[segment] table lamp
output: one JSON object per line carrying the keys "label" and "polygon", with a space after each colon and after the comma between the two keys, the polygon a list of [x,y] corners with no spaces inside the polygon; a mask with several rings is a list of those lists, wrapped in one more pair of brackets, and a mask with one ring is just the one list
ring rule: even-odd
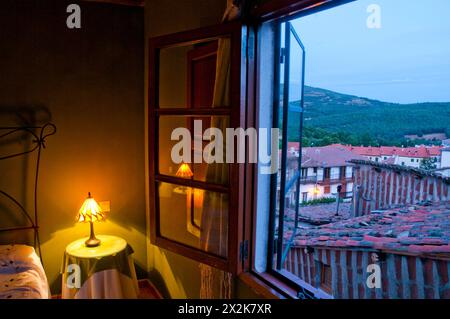
{"label": "table lamp", "polygon": [[87,223],[85,222],[90,222],[90,237],[85,243],[87,247],[94,247],[99,246],[101,241],[95,237],[93,223],[96,221],[104,220],[106,217],[99,205],[91,195],[90,191],[87,198],[80,209],[77,217],[77,221],[81,223],[82,222]]}

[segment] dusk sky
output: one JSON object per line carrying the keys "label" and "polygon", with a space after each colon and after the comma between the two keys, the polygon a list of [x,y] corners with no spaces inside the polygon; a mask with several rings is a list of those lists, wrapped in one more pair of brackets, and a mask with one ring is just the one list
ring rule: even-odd
{"label": "dusk sky", "polygon": [[[351,3],[292,21],[306,48],[306,85],[327,89],[335,91],[389,102],[404,103],[427,102],[450,102],[450,0],[445,0],[359,0]],[[366,11],[370,4],[378,4],[381,9],[381,29],[368,29],[366,21],[370,14]],[[298,82],[301,77],[293,75],[292,81]]]}

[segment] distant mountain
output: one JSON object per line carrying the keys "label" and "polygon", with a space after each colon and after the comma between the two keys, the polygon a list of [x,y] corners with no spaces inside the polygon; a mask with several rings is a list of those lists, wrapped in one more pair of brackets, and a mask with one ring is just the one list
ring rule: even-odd
{"label": "distant mountain", "polygon": [[[384,141],[394,140],[399,142],[406,134],[416,134],[420,136],[427,133],[445,133],[450,137],[450,103],[432,103],[400,104],[384,102],[361,97],[343,94],[319,88],[305,86],[305,102],[304,123],[306,127],[322,129],[333,133],[342,132],[354,135],[369,135],[374,138]],[[299,105],[299,101],[291,103],[294,110]],[[294,118],[289,126],[296,126]]]}

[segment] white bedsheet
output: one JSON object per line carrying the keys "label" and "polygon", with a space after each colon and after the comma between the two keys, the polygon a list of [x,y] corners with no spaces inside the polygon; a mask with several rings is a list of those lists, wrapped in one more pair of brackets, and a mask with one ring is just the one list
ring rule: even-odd
{"label": "white bedsheet", "polygon": [[48,283],[45,273],[39,258],[36,254],[34,248],[26,245],[0,245],[0,299],[48,299],[50,295]]}

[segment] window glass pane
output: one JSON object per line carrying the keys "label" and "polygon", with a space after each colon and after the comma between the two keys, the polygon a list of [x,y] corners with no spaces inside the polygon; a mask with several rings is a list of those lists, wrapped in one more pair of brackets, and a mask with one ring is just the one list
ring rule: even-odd
{"label": "window glass pane", "polygon": [[278,42],[279,40],[279,51],[275,53],[275,63],[279,63],[276,67],[278,70],[278,90],[279,92],[278,99],[275,99],[274,112],[274,117],[277,113],[278,115],[275,119],[276,123],[274,125],[278,127],[279,131],[278,155],[279,161],[279,165],[277,173],[273,177],[276,181],[276,190],[271,190],[276,192],[275,197],[275,202],[273,206],[275,216],[274,220],[273,249],[272,263],[276,268],[277,262],[277,252],[280,248],[280,240],[282,240],[282,230],[279,229],[280,221],[280,209],[281,201],[284,196],[281,189],[282,181],[282,173],[285,166],[285,162],[283,162],[283,155],[282,153],[284,141],[284,132],[286,131],[285,124],[283,121],[284,115],[283,104],[284,106],[284,78],[285,70],[284,68],[285,58],[283,53],[285,49],[284,39],[285,29],[285,24],[283,23],[276,32],[278,31],[279,35]]}
{"label": "window glass pane", "polygon": [[[290,110],[298,114],[300,113],[300,104],[302,96],[303,88],[303,49],[301,46],[301,41],[293,26],[288,29],[290,30],[289,35],[290,54],[289,55],[289,93],[288,97],[290,105]],[[295,117],[295,122],[299,124],[299,116]]]}
{"label": "window glass pane", "polygon": [[[280,64],[280,84],[281,90],[280,98],[279,117],[280,129],[285,132],[280,142],[281,166],[277,178],[276,217],[275,234],[276,248],[274,256],[274,265],[281,271],[285,258],[295,234],[300,206],[299,200],[301,191],[300,176],[300,162],[301,158],[300,139],[300,124],[302,120],[302,105],[301,101],[302,95],[303,67],[303,62],[302,47],[300,46],[299,39],[295,37],[293,31],[288,23],[283,23],[281,31],[281,47],[283,57]],[[286,141],[282,140],[286,137]]]}
{"label": "window glass pane", "polygon": [[228,233],[228,195],[204,190],[200,189],[187,187],[162,182],[158,183],[159,205],[160,210],[159,215],[159,227],[161,236],[206,252],[223,257],[227,257]]}
{"label": "window glass pane", "polygon": [[[193,43],[180,46],[164,48],[160,50],[159,59],[159,108],[196,108],[229,107],[229,101],[230,39],[225,37],[219,39]],[[217,61],[221,62],[217,67]]]}
{"label": "window glass pane", "polygon": [[[174,116],[160,116],[159,121],[159,173],[165,175],[173,176],[222,185],[228,184],[229,177],[228,164],[226,164],[225,149],[225,136],[223,136],[223,143],[220,142],[220,135],[216,141],[216,136],[220,133],[216,130],[216,134],[206,130],[212,128],[220,129],[220,132],[226,132],[225,128],[228,128],[229,118],[226,116],[206,116],[196,117]],[[180,159],[172,158],[172,154],[177,157],[180,154]],[[174,136],[175,140],[171,140],[171,136],[174,131]],[[183,139],[177,132],[182,132]],[[212,162],[214,159],[216,163]]]}

